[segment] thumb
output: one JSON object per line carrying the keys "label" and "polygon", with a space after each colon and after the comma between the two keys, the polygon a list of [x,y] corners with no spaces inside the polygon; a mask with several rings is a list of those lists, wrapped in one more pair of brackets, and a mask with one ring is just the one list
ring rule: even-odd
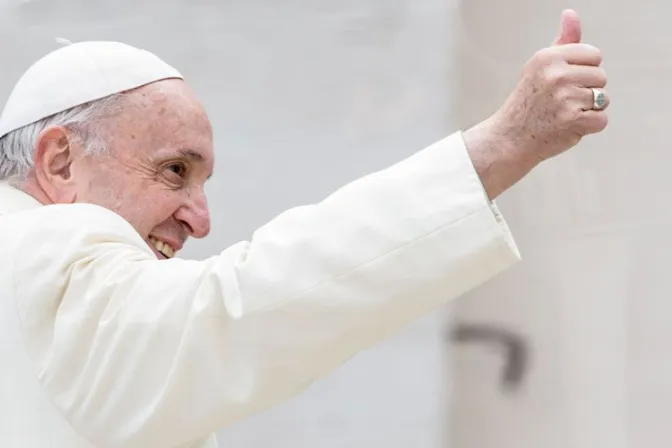
{"label": "thumb", "polygon": [[554,45],[562,45],[567,44],[580,43],[581,39],[581,25],[579,17],[575,10],[568,9],[563,11],[560,31],[553,44]]}

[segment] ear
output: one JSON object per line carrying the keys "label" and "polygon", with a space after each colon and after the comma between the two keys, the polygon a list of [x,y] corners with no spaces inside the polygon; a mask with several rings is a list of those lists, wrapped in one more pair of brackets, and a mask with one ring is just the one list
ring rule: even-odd
{"label": "ear", "polygon": [[34,157],[35,175],[37,182],[53,203],[72,203],[76,201],[77,193],[72,166],[73,162],[82,150],[81,145],[74,135],[64,128],[59,126],[52,126],[42,131],[37,139]]}

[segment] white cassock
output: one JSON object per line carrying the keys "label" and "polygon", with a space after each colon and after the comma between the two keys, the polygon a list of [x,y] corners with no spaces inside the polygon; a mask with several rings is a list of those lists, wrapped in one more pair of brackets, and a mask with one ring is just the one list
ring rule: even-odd
{"label": "white cassock", "polygon": [[86,204],[42,206],[27,195],[4,184],[0,188],[0,448],[76,448],[91,447],[156,448],[217,447],[213,431],[292,397],[351,358],[443,304],[496,275],[519,260],[519,252],[497,207],[488,200],[458,132],[389,168],[354,181],[317,204],[289,210],[256,231],[249,242],[241,242],[204,261],[157,260],[145,242],[123,218],[103,208]]}

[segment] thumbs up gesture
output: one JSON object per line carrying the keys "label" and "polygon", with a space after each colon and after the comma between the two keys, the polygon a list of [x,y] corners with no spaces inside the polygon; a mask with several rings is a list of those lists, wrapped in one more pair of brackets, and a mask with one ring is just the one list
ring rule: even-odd
{"label": "thumbs up gesture", "polygon": [[578,15],[572,10],[565,10],[562,15],[560,31],[552,45],[539,51],[526,63],[516,86],[503,105],[489,120],[495,124],[499,136],[513,143],[511,150],[528,152],[528,156],[540,161],[553,157],[576,145],[584,136],[602,131],[607,125],[607,116],[605,110],[610,102],[604,87],[607,82],[606,72],[601,68],[602,56],[600,50],[590,45],[581,42],[581,25]]}
{"label": "thumbs up gesture", "polygon": [[580,19],[574,10],[565,10],[562,15],[560,31],[553,44],[555,46],[559,45],[580,43],[581,39],[581,26]]}

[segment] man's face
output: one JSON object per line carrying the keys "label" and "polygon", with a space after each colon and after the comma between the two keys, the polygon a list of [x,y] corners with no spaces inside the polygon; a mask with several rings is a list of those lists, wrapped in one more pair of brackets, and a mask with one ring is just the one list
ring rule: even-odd
{"label": "man's face", "polygon": [[213,171],[213,147],[211,126],[203,109],[187,85],[181,80],[166,80],[143,87],[129,94],[122,112],[107,120],[102,136],[109,150],[106,154],[74,158],[71,171],[76,191],[75,201],[101,205],[118,213],[132,225],[153,249],[159,259],[170,258],[180,249],[189,236],[203,238],[210,232],[210,219],[203,186]]}

